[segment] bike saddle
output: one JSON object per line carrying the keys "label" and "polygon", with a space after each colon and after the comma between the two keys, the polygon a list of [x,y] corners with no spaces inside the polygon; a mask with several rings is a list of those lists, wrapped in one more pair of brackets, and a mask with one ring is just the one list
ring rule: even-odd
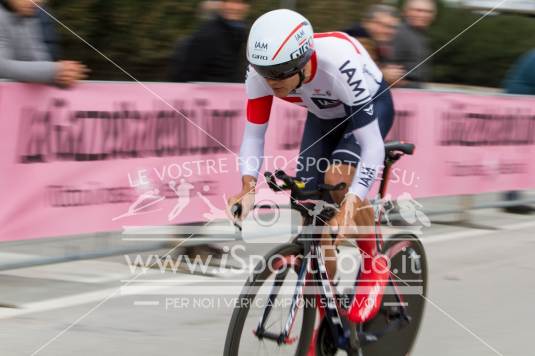
{"label": "bike saddle", "polygon": [[388,155],[390,152],[397,151],[401,152],[405,154],[411,155],[414,153],[415,145],[410,143],[406,143],[401,141],[390,141],[384,143],[385,151]]}

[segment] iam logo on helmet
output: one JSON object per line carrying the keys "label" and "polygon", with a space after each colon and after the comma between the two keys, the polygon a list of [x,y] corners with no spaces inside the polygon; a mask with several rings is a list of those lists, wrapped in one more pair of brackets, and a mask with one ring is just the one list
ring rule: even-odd
{"label": "iam logo on helmet", "polygon": [[302,29],[294,35],[295,40],[298,42],[305,36],[305,31],[306,30]]}
{"label": "iam logo on helmet", "polygon": [[297,58],[303,55],[311,48],[313,48],[313,38],[311,35],[309,38],[305,39],[300,43],[300,47],[296,50],[290,53],[290,58],[293,59]]}
{"label": "iam logo on helmet", "polygon": [[268,49],[268,44],[263,42],[256,41],[255,43],[254,50],[257,51],[261,51],[266,52]]}

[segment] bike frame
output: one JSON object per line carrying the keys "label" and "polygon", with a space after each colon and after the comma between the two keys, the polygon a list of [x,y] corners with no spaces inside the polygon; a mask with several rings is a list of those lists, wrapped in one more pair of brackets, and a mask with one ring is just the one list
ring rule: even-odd
{"label": "bike frame", "polygon": [[304,254],[299,271],[295,290],[293,295],[289,313],[284,328],[279,335],[267,332],[264,328],[272,308],[272,305],[280,289],[282,282],[288,271],[288,267],[280,270],[277,274],[269,296],[267,304],[261,319],[255,332],[258,337],[271,339],[275,341],[279,344],[294,342],[289,337],[297,312],[299,300],[303,298],[305,285],[309,282],[312,281],[319,285],[320,289],[316,296],[318,301],[325,301],[325,313],[335,326],[337,334],[344,334],[344,328],[342,324],[342,319],[336,303],[336,296],[330,281],[328,277],[319,239],[315,238],[314,234],[306,232],[308,226],[319,226],[324,225],[316,215],[312,218],[305,216],[304,233],[296,237],[296,242],[302,244],[304,248]]}
{"label": "bike frame", "polygon": [[[337,304],[336,295],[326,270],[325,261],[317,234],[312,233],[307,227],[314,227],[321,226],[331,218],[321,214],[311,217],[308,213],[307,203],[292,202],[293,208],[299,210],[304,219],[303,226],[303,233],[298,236],[295,242],[303,245],[304,254],[299,271],[298,277],[289,312],[284,328],[280,334],[265,331],[265,326],[271,311],[273,303],[288,272],[290,267],[282,268],[277,274],[268,299],[268,303],[254,333],[259,339],[266,338],[276,341],[279,345],[284,343],[290,344],[294,341],[289,337],[297,314],[299,300],[303,299],[305,286],[312,281],[317,290],[316,295],[316,300],[320,309],[320,315],[324,315],[338,349],[350,350],[353,346],[351,344],[351,322],[345,318],[346,311]],[[392,165],[404,155],[400,153],[395,153],[388,156],[385,161],[385,168],[383,172],[383,178],[380,185],[378,197],[383,205],[382,198],[385,196]],[[389,285],[393,288],[395,297],[401,308],[401,316],[408,321],[406,307],[402,296],[399,292],[396,282],[389,276]],[[360,345],[375,341],[381,336],[398,326],[393,324],[389,329],[372,335],[361,332],[357,335]],[[380,229],[380,224],[382,217],[381,209],[376,220],[376,237],[379,252],[383,252],[384,243]]]}

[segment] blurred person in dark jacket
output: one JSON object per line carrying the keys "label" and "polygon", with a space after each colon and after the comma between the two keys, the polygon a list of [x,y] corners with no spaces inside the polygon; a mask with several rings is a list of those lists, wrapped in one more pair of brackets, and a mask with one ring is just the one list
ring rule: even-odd
{"label": "blurred person in dark jacket", "polygon": [[425,63],[423,61],[431,55],[431,50],[427,31],[435,18],[436,14],[436,5],[434,0],[407,0],[403,9],[403,18],[393,41],[393,54],[392,61],[397,64],[402,66],[407,73],[408,73],[402,82],[398,83],[400,87],[421,88],[423,83],[431,81],[431,65],[428,59]]}
{"label": "blurred person in dark jacket", "polygon": [[26,82],[54,84],[64,87],[68,87],[85,78],[88,70],[83,64],[75,61],[54,61],[53,56],[44,40],[42,24],[37,15],[37,9],[42,0],[0,0],[0,78]]}
{"label": "blurred person in dark jacket", "polygon": [[512,67],[509,71],[505,80],[504,85],[506,93],[524,95],[535,95],[535,49],[532,50],[522,56]]}
{"label": "blurred person in dark jacket", "polygon": [[53,61],[58,61],[62,56],[60,40],[56,27],[56,22],[49,16],[50,10],[43,5],[40,5],[40,8],[37,9],[37,16],[40,22],[43,40]]}
{"label": "blurred person in dark jacket", "polygon": [[172,59],[171,80],[177,82],[243,82],[245,69],[244,57],[241,53],[244,48],[247,36],[247,29],[244,21],[249,9],[249,3],[244,0],[226,0],[219,2],[218,11],[216,17],[204,23],[201,28],[190,37],[179,42]]}
{"label": "blurred person in dark jacket", "polygon": [[222,2],[223,1],[217,0],[205,0],[207,1],[202,1],[200,5],[199,6],[198,18],[204,21],[212,20],[218,16]]}
{"label": "blurred person in dark jacket", "polygon": [[[248,31],[244,21],[249,10],[249,2],[244,0],[228,0],[224,1],[206,1],[201,3],[199,17],[209,19],[192,36],[178,41],[171,62],[171,81],[178,82],[244,82],[244,75],[246,67],[245,56],[245,47]],[[199,257],[203,260],[219,259],[224,252],[220,247],[209,244],[198,244],[191,246],[186,246],[178,249],[174,248],[173,254],[175,258],[181,255],[187,256],[192,260]],[[186,272],[191,273],[185,266]]]}
{"label": "blurred person in dark jacket", "polygon": [[[528,95],[535,95],[535,49],[533,49],[521,57],[512,67],[507,74],[504,84],[505,92],[509,94]],[[520,205],[516,205],[507,207],[503,209],[508,213],[521,214],[527,214],[535,212],[535,208],[528,205]],[[505,198],[508,201],[513,201],[521,199],[521,194],[517,191],[511,191],[506,193]]]}
{"label": "blurred person in dark jacket", "polygon": [[405,73],[402,66],[390,63],[393,50],[392,45],[392,41],[397,29],[399,22],[399,17],[397,9],[392,6],[380,4],[375,4],[368,9],[361,24],[356,24],[343,31],[356,38],[362,43],[374,60],[380,67],[386,81],[391,84],[400,78]]}

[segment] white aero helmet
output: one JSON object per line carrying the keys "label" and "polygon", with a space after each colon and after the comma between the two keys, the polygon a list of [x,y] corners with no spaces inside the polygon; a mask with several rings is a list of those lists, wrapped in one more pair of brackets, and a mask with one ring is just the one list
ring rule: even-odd
{"label": "white aero helmet", "polygon": [[302,70],[311,57],[314,51],[313,40],[314,33],[311,25],[307,19],[298,13],[287,9],[280,9],[268,12],[257,19],[252,26],[248,39],[247,48],[247,57],[248,61],[260,75],[266,78],[278,80],[285,79],[299,73],[302,83],[304,76]]}

